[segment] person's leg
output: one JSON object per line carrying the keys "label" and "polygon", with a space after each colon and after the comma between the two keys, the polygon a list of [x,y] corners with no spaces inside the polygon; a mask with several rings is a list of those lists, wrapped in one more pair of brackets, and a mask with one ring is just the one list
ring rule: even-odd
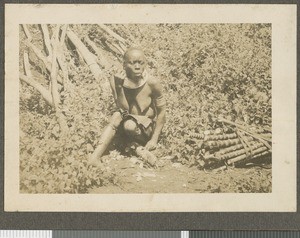
{"label": "person's leg", "polygon": [[99,142],[99,144],[89,159],[89,164],[96,165],[98,161],[98,160],[104,153],[109,145],[112,141],[120,124],[122,120],[122,116],[120,112],[115,112],[111,117],[109,125],[107,126],[106,127],[102,133]]}
{"label": "person's leg", "polygon": [[123,129],[126,134],[127,135],[133,137],[137,136],[141,134],[141,131],[137,124],[134,120],[130,119],[126,120],[123,124]]}

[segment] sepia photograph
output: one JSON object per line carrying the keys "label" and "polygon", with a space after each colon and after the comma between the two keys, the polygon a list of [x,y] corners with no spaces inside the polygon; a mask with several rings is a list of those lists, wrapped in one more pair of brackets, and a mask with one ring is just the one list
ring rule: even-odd
{"label": "sepia photograph", "polygon": [[[6,47],[6,54],[15,55],[14,86],[18,92],[11,96],[16,113],[14,131],[17,131],[11,149],[18,154],[13,163],[6,157],[6,172],[14,171],[14,187],[20,196],[52,196],[89,195],[93,196],[124,195],[130,200],[130,196],[157,195],[180,196],[200,196],[204,194],[217,195],[221,200],[223,195],[247,194],[265,196],[274,194],[278,180],[274,178],[278,164],[278,157],[274,156],[274,146],[279,146],[273,132],[280,127],[273,121],[281,116],[273,112],[281,95],[274,93],[274,58],[278,49],[274,49],[274,34],[278,34],[271,21],[201,21],[161,21],[155,22],[125,21],[106,21],[102,20],[87,22],[69,22],[65,20],[50,22],[38,17],[31,21],[15,21],[14,28],[16,45],[13,54]],[[103,10],[109,16],[114,11],[122,10],[125,6],[112,5]],[[46,6],[28,5],[30,10],[40,13]],[[288,165],[296,162],[295,158],[288,155],[283,160]],[[134,11],[134,7],[141,9],[141,5],[128,7],[129,11]],[[150,13],[158,9],[144,6]],[[71,9],[65,8],[69,15],[75,16]],[[6,100],[6,107],[11,107],[11,101]],[[58,5],[49,6],[50,13]],[[146,19],[147,13],[139,13]],[[291,181],[296,178],[291,172]]]}
{"label": "sepia photograph", "polygon": [[23,24],[20,28],[19,64],[20,84],[20,193],[27,193],[208,193],[236,192],[247,193],[267,193],[272,191],[272,123],[271,111],[272,105],[271,82],[271,24],[109,24],[71,25]]}

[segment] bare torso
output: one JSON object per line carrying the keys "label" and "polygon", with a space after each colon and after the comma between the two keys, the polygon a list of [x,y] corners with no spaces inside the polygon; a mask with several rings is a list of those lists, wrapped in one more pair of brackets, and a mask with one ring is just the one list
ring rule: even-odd
{"label": "bare torso", "polygon": [[134,89],[124,88],[122,79],[114,78],[114,81],[112,85],[112,88],[115,94],[115,98],[117,106],[123,110],[127,110],[130,114],[137,115],[141,115],[146,116],[153,119],[156,115],[154,108],[151,85],[151,82],[147,81],[145,84],[138,88]]}

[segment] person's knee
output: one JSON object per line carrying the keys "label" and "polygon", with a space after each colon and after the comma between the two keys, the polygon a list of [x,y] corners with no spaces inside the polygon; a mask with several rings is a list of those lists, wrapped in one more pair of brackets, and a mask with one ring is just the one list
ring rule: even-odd
{"label": "person's knee", "polygon": [[136,122],[132,120],[126,120],[123,125],[123,128],[126,134],[131,135],[139,135],[141,132]]}
{"label": "person's knee", "polygon": [[120,125],[122,120],[122,116],[120,112],[115,112],[112,116],[110,120],[110,125],[115,129],[117,129],[119,125]]}

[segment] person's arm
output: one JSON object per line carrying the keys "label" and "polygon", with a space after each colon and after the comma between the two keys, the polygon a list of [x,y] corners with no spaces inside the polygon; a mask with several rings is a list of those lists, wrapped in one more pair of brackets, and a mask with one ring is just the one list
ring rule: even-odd
{"label": "person's arm", "polygon": [[163,90],[161,84],[156,80],[151,80],[150,87],[151,85],[152,93],[152,98],[154,101],[155,108],[157,113],[157,117],[156,122],[153,133],[151,138],[146,145],[147,150],[152,150],[156,148],[158,141],[158,139],[161,133],[163,127],[166,121],[166,102],[163,94]]}
{"label": "person's arm", "polygon": [[115,102],[116,106],[119,107],[117,91],[116,92],[116,87],[115,82],[117,81],[124,80],[124,79],[126,76],[124,71],[120,71],[120,72],[116,74],[112,77],[109,80],[109,81],[111,88],[112,92]]}

